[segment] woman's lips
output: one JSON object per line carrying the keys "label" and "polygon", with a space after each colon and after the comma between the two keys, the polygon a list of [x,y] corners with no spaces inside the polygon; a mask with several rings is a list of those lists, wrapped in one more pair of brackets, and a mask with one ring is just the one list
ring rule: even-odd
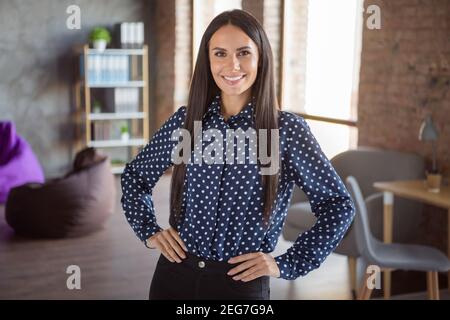
{"label": "woman's lips", "polygon": [[245,74],[239,77],[234,77],[222,76],[223,79],[228,85],[233,86],[234,86],[238,84],[244,79],[246,75]]}

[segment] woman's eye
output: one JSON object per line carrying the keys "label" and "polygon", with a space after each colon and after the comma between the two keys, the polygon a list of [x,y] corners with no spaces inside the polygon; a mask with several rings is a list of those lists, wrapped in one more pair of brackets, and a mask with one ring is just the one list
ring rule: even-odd
{"label": "woman's eye", "polygon": [[239,53],[242,55],[246,55],[250,54],[250,52],[246,50],[242,51]]}
{"label": "woman's eye", "polygon": [[225,54],[222,52],[217,52],[216,51],[215,56],[219,57],[223,57]]}

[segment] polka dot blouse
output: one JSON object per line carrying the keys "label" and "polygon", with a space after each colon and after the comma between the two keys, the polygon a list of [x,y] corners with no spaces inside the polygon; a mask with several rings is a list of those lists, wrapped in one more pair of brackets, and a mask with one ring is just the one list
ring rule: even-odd
{"label": "polka dot blouse", "polygon": [[[189,252],[206,259],[225,261],[235,256],[258,251],[269,253],[273,251],[277,243],[286,217],[295,184],[307,195],[312,211],[317,218],[315,225],[309,230],[299,235],[294,244],[284,253],[274,258],[280,270],[280,278],[292,280],[305,275],[318,267],[340,242],[352,221],[355,212],[352,200],[342,181],[321,149],[305,120],[300,116],[284,111],[279,111],[279,149],[281,159],[278,192],[272,209],[269,229],[263,225],[263,192],[261,178],[257,164],[249,161],[226,163],[224,155],[224,164],[192,163],[187,164],[182,206],[182,218],[178,224],[177,229]],[[134,160],[127,164],[121,177],[122,193],[121,203],[127,220],[138,237],[143,242],[162,229],[157,223],[152,198],[152,190],[166,169],[173,165],[172,156],[178,140],[171,140],[172,133],[183,126],[186,108],[182,106],[168,119]],[[253,104],[249,103],[236,115],[232,116],[225,121],[220,112],[220,95],[216,95],[202,119],[202,130],[217,129],[221,131],[226,143],[226,130],[240,128],[245,131],[254,125]],[[213,141],[203,137],[203,148]],[[236,154],[242,151],[238,147]]]}

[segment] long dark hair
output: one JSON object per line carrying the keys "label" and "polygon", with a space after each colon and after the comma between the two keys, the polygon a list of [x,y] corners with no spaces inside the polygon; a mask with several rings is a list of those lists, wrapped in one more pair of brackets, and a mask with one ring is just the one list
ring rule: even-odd
{"label": "long dark hair", "polygon": [[[212,20],[203,35],[200,45],[193,75],[191,80],[184,127],[194,138],[194,121],[201,121],[214,97],[221,92],[216,84],[210,70],[209,49],[209,43],[212,36],[217,30],[223,26],[230,24],[239,28],[249,36],[257,46],[259,53],[257,77],[251,88],[251,94],[255,99],[254,109],[255,117],[255,130],[267,129],[268,134],[266,155],[271,154],[271,129],[278,129],[278,114],[279,106],[276,96],[274,81],[273,56],[269,41],[263,28],[256,18],[246,11],[236,9],[221,13]],[[181,216],[181,206],[186,170],[186,163],[174,165],[171,184],[170,216],[169,223],[177,231],[177,221]],[[264,217],[263,222],[267,225],[270,219],[272,205],[276,199],[279,173],[270,175],[260,175],[262,179],[264,206]],[[191,150],[194,150],[194,139],[191,139],[192,146]],[[259,142],[258,147],[257,155],[259,155]]]}

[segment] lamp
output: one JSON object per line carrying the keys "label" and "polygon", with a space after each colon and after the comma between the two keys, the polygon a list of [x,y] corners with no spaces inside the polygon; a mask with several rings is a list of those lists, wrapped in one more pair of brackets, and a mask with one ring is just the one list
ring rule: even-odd
{"label": "lamp", "polygon": [[432,171],[427,173],[427,182],[429,187],[429,191],[434,192],[439,192],[440,187],[441,177],[438,173],[436,162],[436,142],[439,136],[439,134],[435,125],[432,120],[430,115],[427,115],[421,125],[419,133],[419,140],[427,142],[430,141],[432,144]]}

